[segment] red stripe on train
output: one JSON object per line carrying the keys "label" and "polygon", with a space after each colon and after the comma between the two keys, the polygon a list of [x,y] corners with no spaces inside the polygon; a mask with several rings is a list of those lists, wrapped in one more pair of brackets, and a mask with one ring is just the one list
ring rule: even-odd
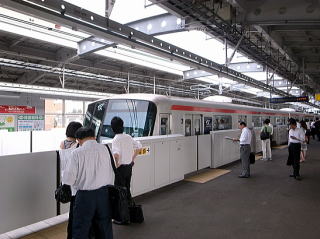
{"label": "red stripe on train", "polygon": [[207,112],[211,112],[228,113],[247,114],[255,114],[274,115],[282,115],[286,116],[289,114],[281,114],[266,112],[260,112],[243,110],[227,109],[212,108],[204,107],[189,106],[179,105],[172,105],[171,108],[171,110],[182,111],[190,111]]}

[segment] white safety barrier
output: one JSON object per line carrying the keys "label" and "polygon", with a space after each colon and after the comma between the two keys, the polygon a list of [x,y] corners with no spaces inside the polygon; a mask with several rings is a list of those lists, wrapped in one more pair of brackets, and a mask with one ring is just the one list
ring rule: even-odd
{"label": "white safety barrier", "polygon": [[211,139],[211,135],[209,134],[207,135],[199,135],[198,138],[198,170],[206,168],[211,166],[211,157],[212,151],[211,153],[212,148],[211,146],[212,144]]}
{"label": "white safety barrier", "polygon": [[239,138],[240,134],[241,134],[240,130],[223,130],[219,131],[213,131],[209,133],[211,133],[212,141],[212,151],[211,166],[212,168],[216,168],[230,163],[236,161],[240,159],[239,142],[235,142],[231,139],[234,138]]}
{"label": "white safety barrier", "polygon": [[15,229],[47,219],[56,215],[56,202],[54,198],[54,191],[56,188],[57,168],[56,152],[53,151],[49,152],[32,153],[6,156],[0,156],[0,190],[1,194],[0,199],[0,234]]}
{"label": "white safety barrier", "polygon": [[288,130],[286,125],[280,125],[282,126],[278,126],[274,127],[273,140],[274,141],[275,141],[277,145],[286,144],[288,141]]}
{"label": "white safety barrier", "polygon": [[[55,151],[14,155],[0,157],[0,190],[1,194],[0,201],[0,234],[22,227],[56,216],[56,203],[54,199],[54,192],[57,182],[57,163]],[[193,172],[197,170],[197,136],[186,137],[179,135],[171,135],[169,136],[158,136],[143,138],[139,139],[143,146],[142,155],[138,156],[133,170],[132,185],[132,192],[134,196],[140,195],[183,179],[185,174]],[[63,205],[61,209],[61,213],[68,212],[68,205]]]}

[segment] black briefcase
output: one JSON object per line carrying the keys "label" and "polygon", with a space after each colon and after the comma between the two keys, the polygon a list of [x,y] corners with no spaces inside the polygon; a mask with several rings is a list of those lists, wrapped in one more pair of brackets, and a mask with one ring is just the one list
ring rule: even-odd
{"label": "black briefcase", "polygon": [[121,187],[112,185],[108,185],[109,199],[111,211],[111,218],[118,222],[119,223],[125,224],[129,223],[130,219],[130,215],[129,210],[126,188]]}
{"label": "black briefcase", "polygon": [[250,153],[249,160],[250,158],[250,164],[254,164],[255,162],[255,154],[254,153]]}
{"label": "black briefcase", "polygon": [[141,205],[134,205],[136,204],[133,205],[129,207],[130,217],[130,222],[133,223],[142,223],[144,220],[143,211]]}

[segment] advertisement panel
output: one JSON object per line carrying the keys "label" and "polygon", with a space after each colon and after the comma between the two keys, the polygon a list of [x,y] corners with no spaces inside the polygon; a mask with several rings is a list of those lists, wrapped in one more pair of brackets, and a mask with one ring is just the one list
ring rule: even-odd
{"label": "advertisement panel", "polygon": [[10,132],[16,131],[15,130],[15,115],[0,115],[0,130],[6,130]]}

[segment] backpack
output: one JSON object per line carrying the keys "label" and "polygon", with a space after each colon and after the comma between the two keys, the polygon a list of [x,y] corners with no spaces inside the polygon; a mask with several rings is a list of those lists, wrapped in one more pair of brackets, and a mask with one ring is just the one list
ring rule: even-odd
{"label": "backpack", "polygon": [[267,127],[264,126],[264,129],[261,131],[260,135],[260,139],[263,140],[270,139],[270,134],[271,133],[267,132]]}

